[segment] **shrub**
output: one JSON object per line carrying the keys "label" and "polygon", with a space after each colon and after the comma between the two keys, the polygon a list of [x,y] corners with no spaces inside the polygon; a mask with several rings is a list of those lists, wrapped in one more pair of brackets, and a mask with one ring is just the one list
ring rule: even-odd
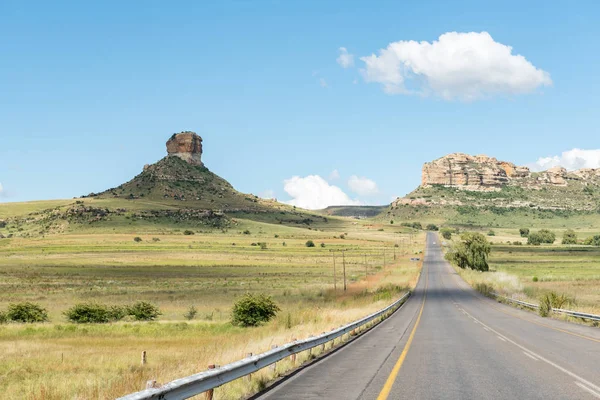
{"label": "shrub", "polygon": [[443,238],[449,240],[451,239],[452,235],[452,230],[448,228],[442,228],[440,231]]}
{"label": "shrub", "polygon": [[339,237],[341,239],[345,239],[346,235],[345,237],[345,234],[340,234]]}
{"label": "shrub", "polygon": [[528,237],[528,244],[537,245],[544,243],[550,244],[554,243],[556,237],[554,233],[545,229],[543,229],[538,232],[530,233]]}
{"label": "shrub", "polygon": [[285,247],[287,246],[286,242],[282,242],[282,246]]}
{"label": "shrub", "polygon": [[250,231],[246,229],[246,230],[243,231],[243,234],[248,235],[251,233]]}
{"label": "shrub", "polygon": [[275,233],[274,238],[279,238],[279,236],[280,235],[276,234]]}
{"label": "shrub", "polygon": [[30,323],[41,322],[47,322],[48,320],[47,310],[39,305],[32,303],[28,302],[19,303],[9,304],[8,309],[5,314],[7,319],[14,322]]}
{"label": "shrub", "polygon": [[488,231],[487,236],[495,236],[495,232],[493,230],[489,230],[491,231]]}
{"label": "shrub", "polygon": [[529,228],[520,228],[519,231],[521,237],[528,237],[530,231]]}
{"label": "shrub", "polygon": [[313,241],[312,240],[308,240],[305,244],[306,247],[315,247],[315,245]]}
{"label": "shrub", "polygon": [[148,302],[143,301],[139,301],[128,307],[127,310],[128,315],[132,316],[135,320],[140,321],[150,321],[154,320],[162,314],[158,307]]}
{"label": "shrub", "polygon": [[482,294],[487,297],[491,297],[493,292],[493,287],[485,283],[478,283],[475,285],[475,289]]}
{"label": "shrub", "polygon": [[326,247],[325,243],[322,242],[320,245],[321,249],[322,248]]}
{"label": "shrub", "polygon": [[196,308],[192,305],[193,306],[190,306],[186,313],[185,312],[184,316],[187,320],[191,320],[194,319],[198,312]]}
{"label": "shrub", "polygon": [[550,292],[543,295],[540,299],[539,314],[543,317],[547,317],[551,312],[553,308],[562,308],[571,301],[566,295],[562,294],[560,295],[554,292]]}
{"label": "shrub", "polygon": [[586,238],[584,242],[585,245],[600,246],[600,235],[594,235],[594,236]]}
{"label": "shrub", "polygon": [[573,230],[569,229],[570,230],[567,230],[563,233],[562,244],[577,244],[577,235]]}
{"label": "shrub", "polygon": [[534,282],[538,282],[539,280],[537,276],[533,276],[532,281]]}
{"label": "shrub", "polygon": [[134,241],[139,243],[140,241],[141,243],[142,239],[141,237],[134,237],[133,241],[134,239]]}
{"label": "shrub", "polygon": [[92,303],[81,303],[75,305],[63,313],[69,321],[77,323],[106,323],[124,318],[127,314],[125,309],[121,307],[115,306],[109,308],[108,306],[102,304]]}
{"label": "shrub", "polygon": [[259,245],[262,250],[266,250],[267,248],[268,247],[266,242],[259,242]]}
{"label": "shrub", "polygon": [[520,241],[513,241],[512,244],[515,245],[522,245],[522,242]]}
{"label": "shrub", "polygon": [[270,296],[266,296],[262,294],[256,295],[248,293],[234,303],[232,314],[232,324],[235,325],[247,327],[252,326],[257,326],[272,319],[281,310],[274,302]]}
{"label": "shrub", "polygon": [[154,237],[152,239],[153,242],[159,242],[160,240],[160,238]]}
{"label": "shrub", "polygon": [[191,230],[186,230],[182,233],[185,235],[194,235],[195,233]]}
{"label": "shrub", "polygon": [[8,317],[6,313],[7,312],[4,312],[0,311],[0,324],[7,323],[8,321]]}
{"label": "shrub", "polygon": [[434,224],[429,224],[426,226],[426,230],[431,231],[438,231],[439,229],[439,227]]}
{"label": "shrub", "polygon": [[390,220],[390,224],[394,224],[394,221],[392,220]]}

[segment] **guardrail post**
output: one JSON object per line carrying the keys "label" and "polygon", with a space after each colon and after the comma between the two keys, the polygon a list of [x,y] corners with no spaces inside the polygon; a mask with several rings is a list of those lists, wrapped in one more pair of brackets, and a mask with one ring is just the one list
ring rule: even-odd
{"label": "guardrail post", "polygon": [[156,380],[148,380],[146,383],[146,389],[154,388],[158,385],[157,384]]}
{"label": "guardrail post", "polygon": [[[293,353],[291,356],[291,361],[294,366],[296,365],[296,353]],[[297,339],[295,338],[293,338],[292,341],[293,342],[297,341]]]}
{"label": "guardrail post", "polygon": [[[209,390],[205,392],[205,399],[208,400],[213,400],[214,390],[215,389],[209,389]],[[217,368],[216,367],[216,365],[212,364],[207,366],[209,370]]]}
{"label": "guardrail post", "polygon": [[[325,350],[325,344],[324,342],[321,346],[321,352],[323,353]],[[325,332],[322,332],[322,335],[325,335]]]}
{"label": "guardrail post", "polygon": [[145,350],[143,352],[142,350],[141,357],[141,365],[144,366],[147,362],[147,358],[146,356],[147,354]]}
{"label": "guardrail post", "polygon": [[[270,367],[271,367],[271,370],[275,372],[276,370],[276,364],[278,363],[274,362]],[[272,345],[271,349],[275,349],[279,346],[275,345]]]}
{"label": "guardrail post", "polygon": [[[247,376],[247,380],[250,381],[251,381],[252,377],[252,373],[249,373]],[[251,353],[247,353],[246,357],[252,357],[253,355],[253,353],[249,352]]]}

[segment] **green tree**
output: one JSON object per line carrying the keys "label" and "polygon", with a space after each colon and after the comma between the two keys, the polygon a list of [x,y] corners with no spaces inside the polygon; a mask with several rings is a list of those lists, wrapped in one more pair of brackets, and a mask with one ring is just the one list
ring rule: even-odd
{"label": "green tree", "polygon": [[429,224],[426,226],[426,230],[431,231],[437,231],[439,230],[438,226],[437,226],[434,224]]}
{"label": "green tree", "polygon": [[535,232],[529,234],[527,243],[533,245],[539,245],[544,243],[549,244],[553,244],[556,239],[555,233],[551,231],[546,229],[542,229],[541,231]]}
{"label": "green tree", "polygon": [[530,232],[529,228],[520,228],[519,230],[521,238],[522,237],[528,237],[528,236]]}
{"label": "green tree", "polygon": [[315,247],[315,245],[313,241],[312,240],[308,240],[305,244],[306,247]]}
{"label": "green tree", "polygon": [[600,246],[600,235],[594,235],[594,236],[586,238],[584,242],[585,245]]}
{"label": "green tree", "polygon": [[440,231],[441,234],[444,239],[450,240],[452,236],[452,230],[449,228],[442,228]]}
{"label": "green tree", "polygon": [[281,310],[275,303],[270,296],[266,296],[262,294],[254,295],[247,292],[242,298],[235,302],[232,312],[232,324],[246,327],[259,325],[262,323],[267,322],[275,316]]}
{"label": "green tree", "polygon": [[449,261],[454,263],[461,268],[468,268],[480,271],[489,271],[488,258],[491,248],[491,247],[485,236],[479,233],[465,233],[461,235],[461,241],[452,248],[450,252],[447,253],[446,257]]}
{"label": "green tree", "polygon": [[577,235],[573,230],[569,229],[570,230],[567,230],[563,233],[562,244],[577,244]]}

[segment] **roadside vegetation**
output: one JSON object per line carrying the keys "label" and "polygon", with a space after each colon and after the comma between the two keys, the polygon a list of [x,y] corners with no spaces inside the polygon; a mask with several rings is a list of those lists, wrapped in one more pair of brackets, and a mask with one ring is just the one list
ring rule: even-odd
{"label": "roadside vegetation", "polygon": [[[600,265],[597,261],[600,257],[600,246],[587,245],[580,237],[595,237],[588,231],[575,231],[571,229],[549,231],[526,228],[516,229],[501,229],[497,236],[498,242],[492,244],[488,259],[490,272],[456,268],[460,275],[470,284],[485,295],[492,291],[506,296],[541,305],[540,314],[544,316],[550,316],[549,308],[567,308],[579,311],[600,314]],[[544,242],[532,244],[523,243],[524,239],[528,241],[535,233],[548,237]],[[563,237],[560,243],[552,238]]]}
{"label": "roadside vegetation", "polygon": [[[31,227],[17,224],[18,212],[0,214],[0,219],[10,221],[2,230],[14,236],[0,240],[0,389],[9,398],[44,399],[84,398],[112,398],[144,388],[146,380],[156,379],[160,384],[201,371],[211,364],[221,365],[293,340],[327,331],[384,307],[416,284],[421,264],[409,260],[422,250],[424,234],[398,224],[391,227],[373,222],[313,214],[288,207],[280,212],[262,213],[237,212],[227,215],[227,225],[212,226],[200,217],[186,222],[179,213],[173,218],[146,219],[147,211],[139,200],[134,200],[123,215],[110,214],[109,219],[83,223],[72,220],[59,235],[37,223]],[[282,361],[275,372],[267,368],[248,381],[243,379],[215,390],[215,398],[240,398],[253,392],[291,366],[290,361]],[[11,304],[29,304],[44,311],[38,322],[21,322],[8,313]],[[84,205],[102,203],[112,209],[124,200],[84,199]],[[346,266],[347,292],[343,291],[342,261]],[[147,363],[141,365],[141,351],[147,351]],[[37,212],[47,216],[46,205],[40,205]],[[333,258],[336,262],[336,291],[333,276]],[[68,201],[59,207],[81,207]],[[308,359],[309,354],[301,354],[297,362]],[[132,212],[139,217],[125,218]],[[38,226],[47,232],[40,235]]]}

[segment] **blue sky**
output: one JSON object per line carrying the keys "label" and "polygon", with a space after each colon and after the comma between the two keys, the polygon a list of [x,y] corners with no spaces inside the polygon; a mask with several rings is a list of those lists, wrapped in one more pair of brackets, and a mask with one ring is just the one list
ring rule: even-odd
{"label": "blue sky", "polygon": [[[595,1],[562,2],[514,1],[493,2],[321,1],[83,2],[32,2],[0,1],[0,202],[73,197],[119,185],[165,155],[165,142],[172,133],[191,129],[204,137],[204,163],[243,192],[268,195],[312,207],[342,200],[366,204],[384,204],[418,186],[422,163],[452,152],[483,153],[520,164],[533,164],[541,157],[540,165],[600,166],[598,115],[600,82],[599,3]],[[457,65],[451,50],[457,48],[468,51],[469,62]],[[353,62],[338,60],[343,46]],[[576,148],[590,151],[561,154]]]}

